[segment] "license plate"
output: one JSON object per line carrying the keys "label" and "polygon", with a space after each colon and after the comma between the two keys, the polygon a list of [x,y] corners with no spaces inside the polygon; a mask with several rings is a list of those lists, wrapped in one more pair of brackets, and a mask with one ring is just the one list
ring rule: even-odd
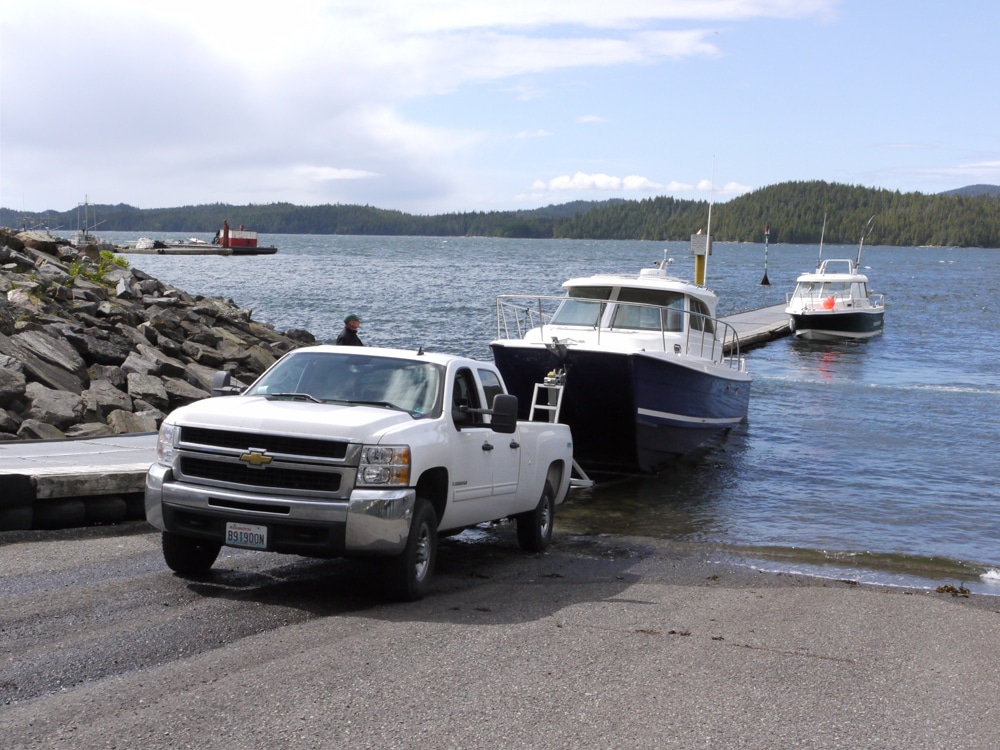
{"label": "license plate", "polygon": [[262,550],[267,550],[268,527],[263,525],[254,525],[231,522],[226,522],[225,545]]}

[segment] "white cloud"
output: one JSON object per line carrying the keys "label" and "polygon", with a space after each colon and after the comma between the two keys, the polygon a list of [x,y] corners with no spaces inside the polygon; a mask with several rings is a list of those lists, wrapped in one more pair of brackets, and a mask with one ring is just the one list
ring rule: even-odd
{"label": "white cloud", "polygon": [[702,180],[698,181],[695,191],[702,193],[714,193],[714,195],[722,197],[734,197],[752,191],[753,187],[734,182],[728,182],[722,185],[715,185],[713,190],[713,183],[709,180]]}
{"label": "white cloud", "polygon": [[[557,177],[547,181],[535,180],[531,186],[531,194],[537,196],[554,193],[586,192],[635,193],[656,193],[666,195],[674,195],[692,193],[701,193],[708,194],[712,192],[712,184],[710,180],[701,180],[695,185],[678,181],[660,183],[638,175],[633,175],[622,178],[603,174],[589,174],[577,171],[573,176],[566,175]],[[721,186],[715,185],[714,195],[721,197],[734,197],[750,191],[752,187],[733,182],[729,182]]]}
{"label": "white cloud", "polygon": [[572,176],[559,176],[548,181],[536,180],[532,185],[532,191],[537,192],[602,191],[615,192],[636,192],[643,191],[647,192],[660,189],[665,186],[640,176],[633,175],[623,178],[602,174],[588,174],[581,172],[577,172]]}
{"label": "white cloud", "polygon": [[[452,210],[469,195],[508,199],[516,189],[494,182],[496,144],[551,136],[540,116],[500,123],[496,113],[565,95],[569,74],[662,64],[667,61],[717,59],[722,53],[713,26],[747,19],[822,17],[832,12],[837,0],[647,0],[540,3],[535,0],[297,0],[278,4],[249,1],[236,8],[229,0],[174,0],[159,4],[128,0],[5,0],[0,6],[3,129],[0,133],[4,164],[0,204],[33,210],[74,204],[87,192],[106,202],[155,207],[217,201],[365,202],[410,210]],[[651,191],[664,187],[641,176],[586,175],[560,178],[545,186],[546,193],[572,190]],[[538,163],[503,163],[508,185],[523,184]],[[447,96],[470,102],[452,122],[437,104]],[[552,161],[578,159],[569,141],[551,145]],[[517,132],[523,121],[541,126],[504,140],[499,133]],[[52,103],[52,114],[17,102]],[[591,113],[577,119],[582,123],[607,123]],[[580,100],[566,103],[576,112],[591,106]]]}
{"label": "white cloud", "polygon": [[963,179],[994,183],[1000,183],[1000,160],[995,161],[991,160],[961,164],[951,167],[937,167],[925,168],[913,171],[924,177],[937,178],[954,178],[958,177]]}
{"label": "white cloud", "polygon": [[318,166],[298,166],[291,169],[294,174],[311,182],[324,182],[334,180],[352,180],[378,177],[377,173],[364,170],[346,169]]}

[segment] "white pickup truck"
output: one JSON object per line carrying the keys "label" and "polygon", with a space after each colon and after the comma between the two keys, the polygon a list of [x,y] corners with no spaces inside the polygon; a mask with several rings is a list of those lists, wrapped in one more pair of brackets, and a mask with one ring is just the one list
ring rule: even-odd
{"label": "white pickup truck", "polygon": [[215,396],[177,409],[164,420],[159,435],[156,460],[147,474],[145,493],[146,520],[162,531],[163,554],[170,569],[182,574],[203,574],[213,565],[223,545],[316,557],[380,557],[386,594],[395,600],[414,600],[427,593],[434,566],[439,532],[452,533],[489,521],[513,517],[520,547],[533,553],[545,549],[551,538],[555,507],[567,497],[572,466],[572,439],[567,425],[545,422],[516,422],[517,398],[507,394],[500,374],[492,364],[454,356],[402,350],[315,345],[285,355],[245,391],[229,385],[228,376],[217,377]]}

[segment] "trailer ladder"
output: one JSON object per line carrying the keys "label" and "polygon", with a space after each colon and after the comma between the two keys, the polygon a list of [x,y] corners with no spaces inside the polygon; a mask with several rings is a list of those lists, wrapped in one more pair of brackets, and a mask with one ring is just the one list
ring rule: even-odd
{"label": "trailer ladder", "polygon": [[[529,414],[529,421],[538,421],[559,422],[565,384],[565,374],[560,374],[554,377],[546,377],[542,383],[535,383],[533,393],[531,407]],[[572,470],[569,487],[574,488],[592,487],[594,483],[580,466],[574,458],[572,462]],[[543,412],[546,418],[536,420],[536,412]],[[540,403],[539,398],[542,393],[545,397],[545,403]]]}

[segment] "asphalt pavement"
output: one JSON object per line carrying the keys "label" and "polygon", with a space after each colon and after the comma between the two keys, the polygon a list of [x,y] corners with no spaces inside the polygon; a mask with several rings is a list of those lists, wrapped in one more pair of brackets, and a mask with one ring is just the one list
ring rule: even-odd
{"label": "asphalt pavement", "polygon": [[[183,579],[164,569],[154,533],[80,532],[81,536],[0,534],[1,615],[0,730],[5,748],[668,748],[993,748],[1000,736],[1000,638],[1000,600],[760,572],[713,548],[620,537],[580,537],[557,533],[555,545],[544,555],[522,555],[509,527],[444,541],[432,594],[420,602],[395,606],[378,601],[367,567],[345,561],[314,561],[241,551],[225,555],[207,579]],[[18,699],[15,682],[37,679],[33,696]],[[129,662],[134,650],[156,655]]]}

